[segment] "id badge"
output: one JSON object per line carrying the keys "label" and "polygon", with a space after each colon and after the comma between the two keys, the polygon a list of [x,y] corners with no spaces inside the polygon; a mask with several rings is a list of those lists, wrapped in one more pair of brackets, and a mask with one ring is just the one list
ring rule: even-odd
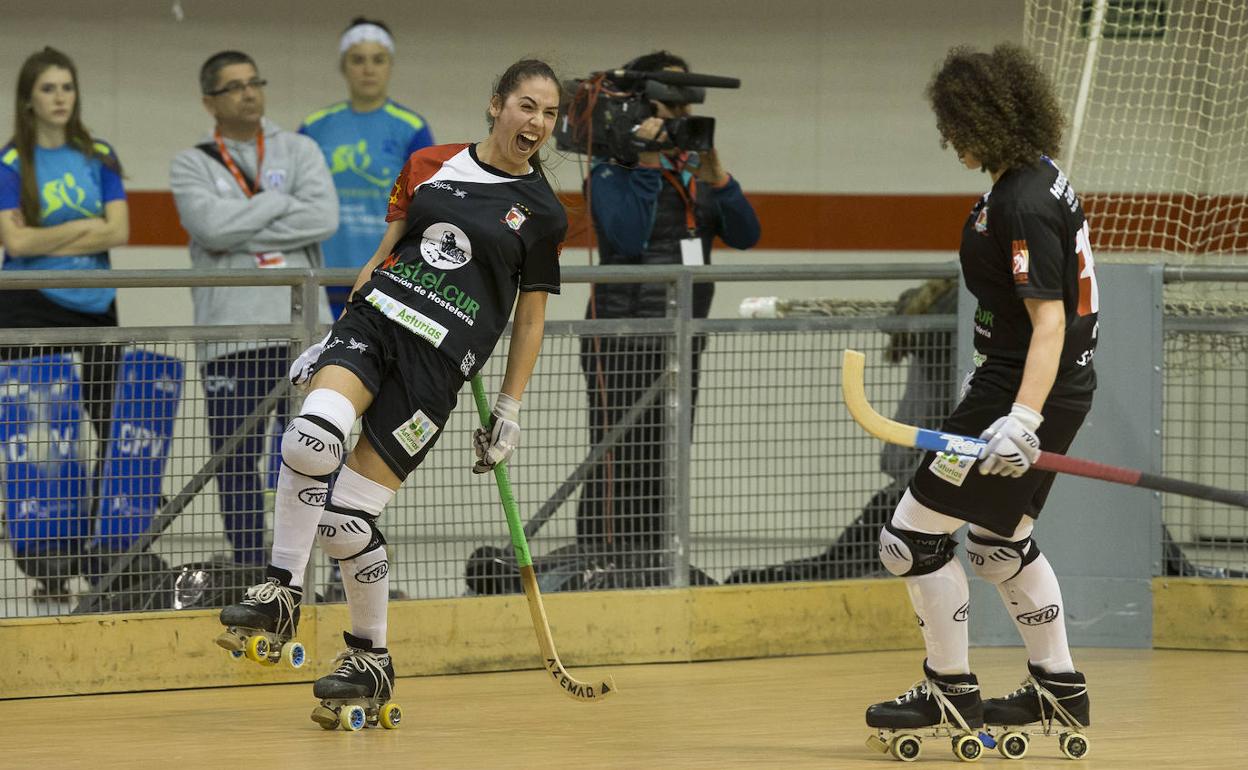
{"label": "id badge", "polygon": [[705,264],[703,250],[703,246],[701,238],[695,237],[691,237],[680,240],[682,264],[686,266],[699,266]]}
{"label": "id badge", "polygon": [[256,268],[283,268],[287,266],[285,255],[282,252],[275,251],[271,252],[255,253]]}

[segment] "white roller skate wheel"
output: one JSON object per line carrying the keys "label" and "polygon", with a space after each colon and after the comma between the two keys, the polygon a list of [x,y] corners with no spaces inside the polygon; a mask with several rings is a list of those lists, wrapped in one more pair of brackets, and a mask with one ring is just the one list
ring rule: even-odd
{"label": "white roller skate wheel", "polygon": [[1059,745],[1063,754],[1070,759],[1082,759],[1088,752],[1090,747],[1087,737],[1081,733],[1062,733],[1059,739]]}
{"label": "white roller skate wheel", "polygon": [[281,649],[281,661],[292,668],[297,669],[302,667],[306,660],[306,654],[304,646],[299,642],[291,642],[284,643]]}
{"label": "white roller skate wheel", "polygon": [[1006,733],[999,738],[997,742],[997,747],[1002,756],[1007,759],[1014,760],[1022,759],[1027,753],[1029,746],[1029,741],[1026,735],[1020,732],[1011,731]]}
{"label": "white roller skate wheel", "polygon": [[897,759],[904,762],[911,762],[917,760],[921,753],[921,740],[916,736],[910,734],[907,734],[896,737],[892,742],[890,746],[890,753]]}
{"label": "white roller skate wheel", "polygon": [[393,703],[387,703],[379,710],[379,724],[386,729],[398,729],[402,719],[402,711],[400,705]]}
{"label": "white roller skate wheel", "polygon": [[971,762],[978,761],[983,753],[984,747],[977,735],[963,735],[953,739],[953,750],[955,755],[960,761],[967,762]]}
{"label": "white roller skate wheel", "polygon": [[366,723],[366,713],[363,707],[356,705],[351,705],[342,708],[338,715],[338,720],[340,725],[344,730],[351,731],[357,731],[363,728]]}

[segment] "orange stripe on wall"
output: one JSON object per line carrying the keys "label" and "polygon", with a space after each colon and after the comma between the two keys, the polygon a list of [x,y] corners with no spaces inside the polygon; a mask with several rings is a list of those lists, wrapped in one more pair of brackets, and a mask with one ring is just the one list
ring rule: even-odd
{"label": "orange stripe on wall", "polygon": [[[868,195],[751,193],[747,195],[757,212],[763,232],[757,248],[770,250],[925,251],[956,250],[964,221],[977,195]],[[1248,199],[1242,196],[1108,195],[1092,193],[1085,196],[1085,207],[1092,225],[1094,248],[1119,250],[1210,251],[1248,251]],[[181,227],[171,193],[163,190],[129,191],[132,246],[185,246],[189,237]],[[567,246],[586,246],[588,238],[585,203],[580,193],[561,194],[573,217]],[[1144,219],[1165,222],[1146,232],[1136,232]]]}

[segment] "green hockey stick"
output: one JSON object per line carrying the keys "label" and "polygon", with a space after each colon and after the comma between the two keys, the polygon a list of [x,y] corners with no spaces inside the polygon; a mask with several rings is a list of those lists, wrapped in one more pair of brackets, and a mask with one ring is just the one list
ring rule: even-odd
{"label": "green hockey stick", "polygon": [[[574,678],[564,667],[557,653],[532,564],[532,560],[505,464],[501,462],[494,466],[494,474],[520,572],[523,587],[545,668],[555,684],[569,696],[580,702],[596,702],[614,693],[617,689],[613,677],[594,683],[583,682]],[[482,425],[489,428],[491,416],[486,394],[480,375],[475,375],[471,381],[472,391]]]}

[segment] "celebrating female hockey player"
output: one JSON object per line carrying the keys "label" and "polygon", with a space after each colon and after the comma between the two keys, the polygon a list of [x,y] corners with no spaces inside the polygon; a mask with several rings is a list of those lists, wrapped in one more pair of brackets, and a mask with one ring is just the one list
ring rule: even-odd
{"label": "celebrating female hockey player", "polygon": [[[387,646],[388,559],[377,519],[403,481],[421,462],[438,439],[465,381],[480,371],[493,350],[515,305],[505,376],[494,408],[492,429],[475,436],[476,472],[483,473],[510,456],[519,443],[521,399],[541,347],[547,296],[560,290],[559,252],[567,230],[566,214],[544,176],[537,152],[550,136],[559,110],[560,87],[551,67],[538,60],[522,60],[507,68],[494,87],[488,107],[489,136],[479,143],[433,146],[413,152],[392,187],[386,235],[356,281],[350,303],[325,340],[306,351],[292,367],[291,378],[297,385],[310,377],[310,391],[283,439],[269,580],[250,589],[240,603],[223,609],[221,645],[238,650],[258,633],[278,648],[296,632],[306,562],[316,536],[326,554],[340,562],[352,625],[336,671],[316,681],[313,693],[322,700],[312,718],[331,728],[343,703],[364,700],[371,720],[390,698],[395,676]],[[359,415],[363,430],[326,500],[329,476],[338,469],[346,436]]]}

